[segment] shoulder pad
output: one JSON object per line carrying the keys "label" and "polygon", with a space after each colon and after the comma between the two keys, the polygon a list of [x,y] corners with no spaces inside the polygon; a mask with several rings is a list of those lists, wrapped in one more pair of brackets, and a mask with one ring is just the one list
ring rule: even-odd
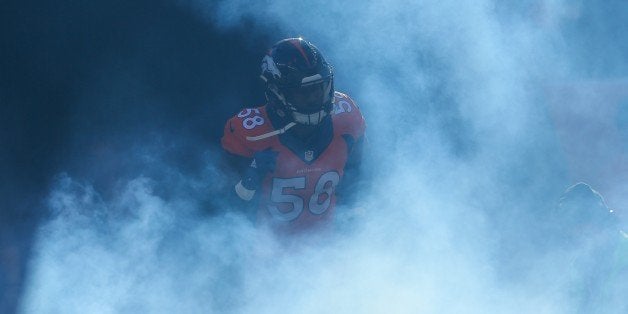
{"label": "shoulder pad", "polygon": [[259,141],[255,142],[247,140],[247,137],[252,137],[273,131],[273,129],[266,112],[266,106],[244,109],[228,120],[225,126],[223,136],[221,139],[221,144],[224,149],[231,153],[247,157],[252,157],[255,152],[263,149],[270,144],[266,141]]}
{"label": "shoulder pad", "polygon": [[366,126],[364,119],[359,108],[349,96],[343,93],[335,92],[334,103],[332,111],[332,115],[335,132],[340,132],[340,134],[349,134],[356,140],[364,135]]}

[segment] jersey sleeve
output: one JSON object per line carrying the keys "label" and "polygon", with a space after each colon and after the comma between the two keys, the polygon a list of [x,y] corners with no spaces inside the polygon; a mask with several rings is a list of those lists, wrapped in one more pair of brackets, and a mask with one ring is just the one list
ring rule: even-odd
{"label": "jersey sleeve", "polygon": [[255,137],[265,133],[273,131],[272,126],[267,116],[265,107],[249,108],[245,109],[227,121],[224,128],[223,136],[221,139],[221,144],[224,150],[232,154],[249,158],[253,157],[255,152],[263,150],[269,146],[272,140],[266,140],[252,141],[247,138]]}
{"label": "jersey sleeve", "polygon": [[224,128],[223,136],[221,139],[221,144],[223,148],[229,153],[245,157],[252,157],[254,153],[253,151],[247,144],[244,133],[240,127],[238,127],[240,122],[238,117],[235,116],[228,120]]}
{"label": "jersey sleeve", "polygon": [[334,128],[343,135],[350,135],[355,142],[364,136],[366,128],[366,123],[359,108],[353,100],[347,95],[336,91],[333,110]]}

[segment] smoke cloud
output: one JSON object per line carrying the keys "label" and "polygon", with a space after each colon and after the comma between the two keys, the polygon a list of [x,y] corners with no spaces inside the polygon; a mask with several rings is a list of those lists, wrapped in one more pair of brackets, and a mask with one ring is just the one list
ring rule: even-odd
{"label": "smoke cloud", "polygon": [[[621,9],[598,16],[601,4],[566,1],[526,1],[516,5],[489,1],[401,1],[298,2],[282,1],[176,2],[181,9],[196,11],[199,17],[226,31],[246,22],[277,34],[268,44],[285,37],[302,36],[314,43],[335,67],[336,88],[354,97],[367,119],[369,144],[364,168],[369,185],[358,202],[339,209],[341,214],[360,207],[359,216],[342,215],[335,226],[337,233],[292,238],[288,245],[263,227],[255,226],[215,195],[226,183],[214,158],[219,152],[214,146],[202,152],[202,173],[189,175],[167,157],[168,147],[143,146],[124,155],[146,170],[134,178],[123,177],[105,196],[91,184],[64,174],[58,175],[46,202],[51,216],[39,230],[22,311],[27,312],[175,312],[256,313],[571,313],[583,310],[617,314],[628,307],[626,272],[600,271],[593,256],[615,256],[606,251],[606,239],[596,233],[577,244],[553,238],[556,226],[563,226],[560,214],[555,215],[562,192],[575,181],[550,100],[554,84],[628,75],[626,60],[619,57],[627,48],[609,35],[601,40],[613,48],[602,53],[573,45],[580,37],[578,21],[588,19],[601,29],[614,21],[628,20],[626,5],[612,4]],[[603,301],[580,290],[595,289],[601,280],[606,282]],[[618,171],[614,191],[626,191],[625,172]],[[614,199],[615,213],[628,210],[624,199]],[[597,66],[581,63],[584,57],[601,62]],[[206,205],[216,209],[210,216],[203,212]],[[625,145],[615,152],[620,158],[626,151]]]}

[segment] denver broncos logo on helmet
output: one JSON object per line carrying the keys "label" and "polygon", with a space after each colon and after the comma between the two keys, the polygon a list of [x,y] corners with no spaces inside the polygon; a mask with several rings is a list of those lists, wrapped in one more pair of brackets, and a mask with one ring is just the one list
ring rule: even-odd
{"label": "denver broncos logo on helmet", "polygon": [[273,76],[273,78],[277,79],[281,78],[281,73],[277,67],[273,59],[270,55],[267,55],[263,58],[261,68],[262,66],[262,71],[263,75],[267,75],[269,74]]}

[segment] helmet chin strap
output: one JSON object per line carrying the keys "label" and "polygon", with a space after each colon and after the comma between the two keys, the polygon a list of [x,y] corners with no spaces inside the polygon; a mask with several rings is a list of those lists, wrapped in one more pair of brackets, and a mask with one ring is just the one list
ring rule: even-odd
{"label": "helmet chin strap", "polygon": [[248,136],[245,138],[249,141],[257,141],[285,133],[288,130],[296,125],[297,123],[307,125],[316,125],[320,123],[328,114],[326,111],[322,110],[312,114],[302,114],[297,112],[293,112],[293,117],[296,122],[291,122],[285,125],[283,128],[266,133],[256,136]]}
{"label": "helmet chin strap", "polygon": [[272,131],[258,136],[248,136],[245,138],[249,141],[256,141],[268,138],[277,135],[285,133],[286,131],[296,125],[296,123],[294,122],[290,122],[282,128],[277,130]]}

